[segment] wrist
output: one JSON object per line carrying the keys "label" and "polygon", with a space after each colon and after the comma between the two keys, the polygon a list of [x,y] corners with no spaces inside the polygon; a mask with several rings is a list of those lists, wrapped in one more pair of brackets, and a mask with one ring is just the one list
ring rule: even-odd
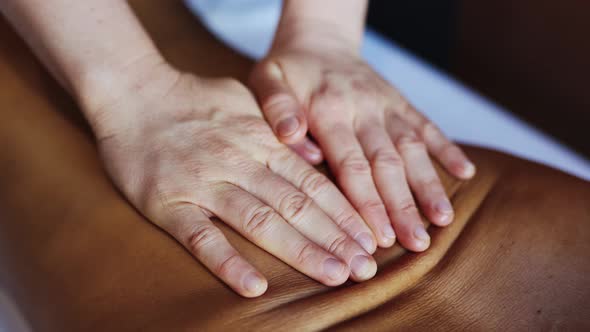
{"label": "wrist", "polygon": [[273,49],[295,48],[312,49],[336,49],[358,54],[360,49],[364,32],[366,11],[368,2],[364,0],[285,0],[282,14],[273,45]]}
{"label": "wrist", "polygon": [[161,94],[170,89],[181,73],[169,64],[158,54],[149,54],[120,67],[98,68],[82,73],[75,85],[74,92],[83,113],[94,132],[97,138],[108,136],[111,132],[124,130],[127,125],[135,123],[141,119],[144,107],[152,96]]}
{"label": "wrist", "polygon": [[360,54],[361,38],[355,38],[339,29],[337,25],[330,22],[321,22],[302,19],[295,23],[286,24],[277,31],[271,50],[271,51],[292,50],[335,51],[348,54],[356,55]]}

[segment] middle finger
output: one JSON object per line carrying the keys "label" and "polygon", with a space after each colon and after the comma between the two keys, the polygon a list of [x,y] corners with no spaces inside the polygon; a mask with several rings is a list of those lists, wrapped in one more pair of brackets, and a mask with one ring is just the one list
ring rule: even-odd
{"label": "middle finger", "polygon": [[374,232],[381,247],[391,247],[395,241],[395,234],[389,219],[384,205],[378,193],[372,178],[370,166],[356,137],[351,125],[343,123],[337,123],[330,126],[318,126],[316,131],[312,133],[317,139],[333,172],[344,193]]}

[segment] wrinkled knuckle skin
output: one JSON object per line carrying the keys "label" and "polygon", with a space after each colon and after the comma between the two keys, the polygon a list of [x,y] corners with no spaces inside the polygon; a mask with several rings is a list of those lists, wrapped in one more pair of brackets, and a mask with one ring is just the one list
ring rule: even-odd
{"label": "wrinkled knuckle skin", "polygon": [[340,234],[338,235],[332,239],[330,241],[327,245],[327,248],[329,252],[334,253],[344,252],[346,248],[348,241],[348,237],[344,234]]}
{"label": "wrinkled knuckle skin", "polygon": [[370,200],[361,204],[359,211],[360,210],[361,210],[369,212],[375,212],[384,210],[385,208],[384,204],[380,201],[374,200]]}
{"label": "wrinkled knuckle skin", "polygon": [[462,152],[460,148],[455,144],[451,142],[446,142],[445,144],[441,146],[440,150],[440,154],[454,157],[455,156],[459,156]]}
{"label": "wrinkled knuckle skin", "polygon": [[157,183],[153,189],[147,190],[142,199],[141,205],[137,207],[149,216],[153,216],[152,220],[157,225],[161,227],[165,226],[160,219],[168,219],[171,217],[177,217],[183,213],[183,203],[186,196],[182,190],[173,190],[169,188],[161,183]]}
{"label": "wrinkled knuckle skin", "polygon": [[209,140],[206,147],[209,152],[213,155],[218,156],[221,158],[228,158],[236,155],[236,150],[232,144],[223,140],[216,139],[214,140]]}
{"label": "wrinkled knuckle skin", "polygon": [[227,278],[232,272],[236,270],[236,266],[239,265],[240,261],[241,261],[240,256],[236,253],[232,255],[223,260],[220,264],[214,268],[214,273],[222,278]]}
{"label": "wrinkled knuckle skin", "polygon": [[354,213],[350,212],[347,211],[342,213],[335,218],[336,223],[341,229],[346,230],[350,230],[354,228],[358,222],[360,217],[357,218]]}
{"label": "wrinkled knuckle skin", "polygon": [[411,104],[404,99],[404,100],[401,101],[399,106],[396,108],[399,109],[399,116],[402,118],[404,118],[408,116],[413,112],[413,108]]}
{"label": "wrinkled knuckle skin", "polygon": [[236,117],[231,121],[236,121],[239,125],[240,137],[244,137],[248,138],[253,142],[262,146],[275,146],[280,144],[268,123],[263,119],[257,116],[243,116],[241,117]]}
{"label": "wrinkled knuckle skin", "polygon": [[344,100],[346,100],[344,92],[331,86],[331,83],[324,83],[320,88],[314,95],[311,109],[312,111],[316,110],[322,114],[326,112],[333,114],[332,112],[340,112],[346,107]]}
{"label": "wrinkled knuckle skin", "polygon": [[418,214],[418,209],[414,201],[409,202],[403,203],[402,203],[399,208],[399,211],[405,214],[414,215],[414,214]]}
{"label": "wrinkled knuckle skin", "polygon": [[[269,96],[264,100],[262,102],[262,107],[264,111],[272,113],[276,111],[281,111],[284,107],[288,107],[292,105],[293,101],[291,96],[285,93],[276,93],[270,96]],[[275,114],[278,115],[280,114]]]}
{"label": "wrinkled knuckle skin", "polygon": [[299,192],[291,192],[286,195],[281,199],[279,205],[280,209],[289,223],[293,223],[302,216],[302,215],[312,203],[312,199],[303,193]]}
{"label": "wrinkled knuckle skin", "polygon": [[190,250],[197,255],[201,255],[204,251],[205,248],[210,247],[215,245],[221,241],[223,237],[221,231],[214,226],[209,225],[198,228],[192,232],[189,236],[187,242]]}
{"label": "wrinkled knuckle skin", "polygon": [[444,188],[441,183],[439,179],[436,176],[435,178],[431,178],[418,183],[419,188],[423,191],[426,192],[439,193],[439,192],[444,195]]}
{"label": "wrinkled knuckle skin", "polygon": [[401,151],[424,150],[425,148],[424,143],[414,134],[404,134],[399,137],[395,140],[395,144],[397,148]]}
{"label": "wrinkled knuckle skin", "polygon": [[314,169],[309,169],[304,172],[302,176],[301,182],[301,190],[306,193],[311,197],[315,197],[316,196],[325,190],[327,190],[330,185],[330,180],[324,175]]}
{"label": "wrinkled knuckle skin", "polygon": [[260,206],[262,207],[257,207],[247,214],[243,225],[243,229],[245,233],[250,235],[256,238],[261,236],[269,232],[273,226],[272,224],[276,219],[276,215],[275,211],[271,208],[266,206]]}
{"label": "wrinkled knuckle skin", "polygon": [[267,160],[267,164],[272,170],[274,166],[278,168],[281,167],[287,168],[295,163],[297,156],[290,148],[284,145],[280,145],[273,147],[269,148],[269,152]]}
{"label": "wrinkled knuckle skin", "polygon": [[310,264],[308,263],[313,262],[313,258],[318,252],[318,248],[313,243],[309,242],[307,242],[297,249],[295,256],[296,263],[300,266],[304,266]]}
{"label": "wrinkled knuckle skin", "polygon": [[435,124],[429,121],[425,120],[421,125],[419,131],[421,135],[421,137],[425,138],[432,137],[437,137],[441,135],[443,135]]}
{"label": "wrinkled knuckle skin", "polygon": [[373,156],[371,163],[374,168],[395,168],[399,169],[404,167],[403,161],[399,155],[395,151],[388,149],[382,149],[376,151]]}
{"label": "wrinkled knuckle skin", "polygon": [[370,173],[370,167],[369,163],[364,156],[354,153],[350,153],[342,160],[339,166],[340,169],[347,172],[365,174]]}

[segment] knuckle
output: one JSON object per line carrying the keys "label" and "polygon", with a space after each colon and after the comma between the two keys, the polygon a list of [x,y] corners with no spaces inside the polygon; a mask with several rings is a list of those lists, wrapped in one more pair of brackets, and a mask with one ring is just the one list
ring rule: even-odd
{"label": "knuckle", "polygon": [[413,112],[413,108],[412,106],[407,100],[403,99],[400,101],[400,105],[398,106],[399,112],[399,116],[403,118],[407,116]]}
{"label": "knuckle", "polygon": [[303,193],[296,191],[294,191],[287,194],[279,200],[279,204],[280,210],[284,213],[284,217],[292,224],[298,217],[302,215],[307,208],[312,204],[312,200],[308,196]]}
{"label": "knuckle", "polygon": [[284,145],[279,145],[270,149],[267,162],[271,169],[275,166],[277,167],[283,167],[287,168],[295,163],[297,157],[295,153],[288,147]]}
{"label": "knuckle", "polygon": [[400,156],[395,150],[391,149],[378,149],[374,154],[371,163],[375,168],[403,168],[403,161]]}
{"label": "knuckle", "polygon": [[267,123],[262,119],[258,117],[252,116],[245,116],[240,119],[241,127],[248,133],[249,133],[253,134],[262,132],[266,133],[267,129],[269,128]]}
{"label": "knuckle", "polygon": [[461,153],[461,149],[455,144],[451,142],[448,141],[442,145],[440,149],[440,153],[444,155],[458,155]]}
{"label": "knuckle", "polygon": [[369,211],[370,212],[377,211],[381,211],[385,210],[385,207],[383,203],[379,200],[370,200],[363,202],[360,207],[359,210]]}
{"label": "knuckle", "polygon": [[214,273],[220,277],[224,277],[229,276],[232,271],[236,269],[237,265],[239,265],[241,259],[239,255],[240,254],[234,253],[229,256],[219,263],[214,269]]}
{"label": "knuckle", "polygon": [[304,171],[301,176],[300,187],[303,192],[307,193],[310,197],[314,197],[325,190],[330,186],[330,180],[324,175],[319,172],[313,168]]}
{"label": "knuckle", "polygon": [[359,220],[356,215],[352,212],[347,211],[342,213],[335,218],[335,222],[340,228],[344,230],[351,229],[356,225]]}
{"label": "knuckle", "polygon": [[293,104],[293,100],[291,96],[285,93],[276,93],[269,96],[262,102],[262,106],[263,110],[270,112],[279,111],[283,110],[285,106],[290,106]]}
{"label": "knuckle", "polygon": [[207,140],[207,150],[213,155],[218,156],[222,158],[228,158],[231,156],[235,156],[236,150],[234,146],[230,143],[222,139],[216,139],[211,139]]}
{"label": "knuckle", "polygon": [[[146,190],[139,201],[138,208],[143,212],[150,216],[165,216],[169,218],[162,218],[164,219],[168,219],[172,217],[182,217],[184,214],[185,201],[191,196],[186,194],[184,190],[165,185],[162,183],[156,183],[153,190]],[[156,225],[163,227],[167,226],[160,223],[159,218],[154,218]]]}
{"label": "knuckle", "polygon": [[344,234],[339,234],[329,240],[326,247],[328,251],[332,253],[343,252],[348,242],[348,237]]}
{"label": "knuckle", "polygon": [[321,109],[329,111],[341,111],[345,104],[344,92],[328,83],[324,83],[317,92],[314,96],[313,101],[316,106]]}
{"label": "knuckle", "polygon": [[433,123],[427,120],[424,120],[419,126],[419,132],[421,136],[425,138],[430,137],[434,138],[435,137],[439,136],[441,133],[437,126]]}
{"label": "knuckle", "polygon": [[253,208],[251,212],[247,213],[243,226],[243,229],[245,233],[255,237],[258,237],[269,232],[272,227],[272,224],[276,217],[276,213],[270,207],[264,206],[260,206]]}
{"label": "knuckle", "polygon": [[341,160],[339,167],[341,170],[353,173],[361,173],[363,174],[370,173],[370,166],[368,160],[364,156],[357,153],[349,153],[346,157]]}
{"label": "knuckle", "polygon": [[197,255],[201,254],[205,248],[218,244],[222,239],[223,235],[219,229],[214,226],[210,225],[205,225],[194,230],[189,234],[187,242],[190,250]]}
{"label": "knuckle", "polygon": [[307,242],[302,245],[296,250],[295,257],[297,264],[302,265],[300,266],[308,264],[313,256],[317,255],[318,251],[317,247],[312,243],[311,242]]}
{"label": "knuckle", "polygon": [[437,177],[433,177],[433,178],[423,180],[418,184],[421,189],[425,192],[444,192],[444,189],[442,189],[442,185],[440,181]]}
{"label": "knuckle", "polygon": [[416,150],[421,150],[425,149],[424,143],[413,133],[408,133],[406,134],[401,135],[395,140],[395,144],[397,148],[401,151]]}
{"label": "knuckle", "polygon": [[377,89],[375,89],[375,84],[372,84],[372,82],[364,77],[356,77],[351,80],[350,83],[351,86],[353,91],[355,91],[359,93],[368,94],[375,94],[375,93]]}
{"label": "knuckle", "polygon": [[414,201],[413,200],[402,203],[400,206],[399,211],[404,213],[407,214],[414,214],[418,213],[418,209]]}

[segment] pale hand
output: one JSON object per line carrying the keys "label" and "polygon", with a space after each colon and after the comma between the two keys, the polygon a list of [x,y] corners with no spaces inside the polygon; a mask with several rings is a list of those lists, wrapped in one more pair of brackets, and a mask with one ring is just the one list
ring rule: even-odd
{"label": "pale hand", "polygon": [[[429,156],[429,152],[453,175],[465,179],[474,176],[475,168],[458,146],[447,139],[437,127],[420,113],[392,86],[371,69],[355,52],[345,48],[333,47],[335,38],[325,43],[318,43],[311,47],[294,44],[275,48],[254,68],[249,81],[271,126],[281,141],[289,143],[294,150],[311,163],[317,163],[325,157],[343,192],[370,226],[382,247],[392,246],[396,237],[405,248],[415,251],[423,251],[430,245],[430,239],[422,223],[412,192],[426,217],[436,225],[445,226],[452,222],[454,212]],[[309,132],[315,138],[320,148],[305,135]]]}
{"label": "pale hand", "polygon": [[241,295],[249,297],[261,295],[267,288],[267,280],[233,248],[211,218],[215,216],[254,243],[306,275],[327,285],[340,285],[350,278],[359,282],[374,277],[377,265],[371,256],[377,245],[372,232],[334,184],[279,141],[263,118],[254,98],[243,85],[233,79],[205,79],[167,69],[153,76],[158,80],[142,82],[116,99],[104,104],[96,113],[100,123],[94,125],[102,157],[109,173],[122,192],[147,218],[170,234],[217,276]]}

